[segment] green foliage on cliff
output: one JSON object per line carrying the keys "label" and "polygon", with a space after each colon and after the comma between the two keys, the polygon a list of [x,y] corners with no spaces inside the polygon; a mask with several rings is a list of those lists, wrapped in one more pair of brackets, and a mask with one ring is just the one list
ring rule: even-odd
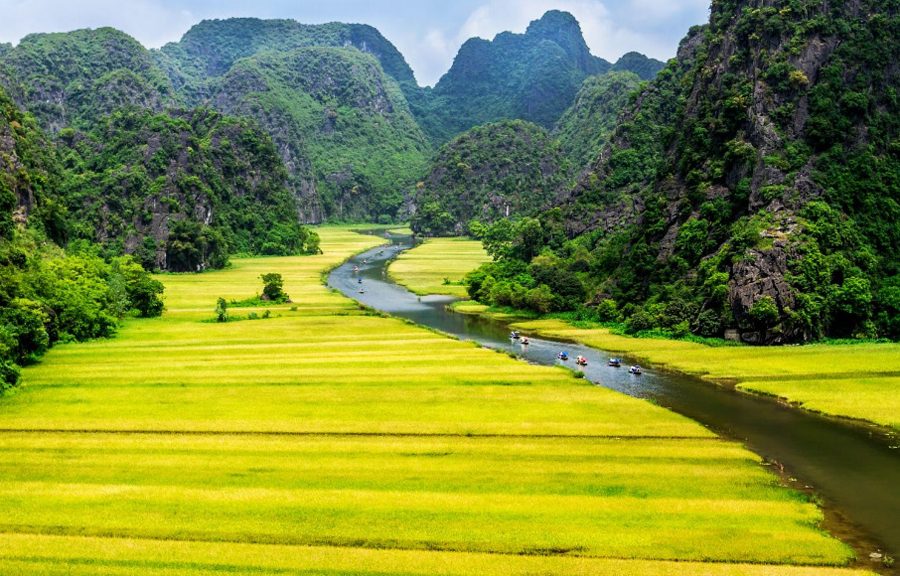
{"label": "green foliage on cliff", "polygon": [[18,366],[33,362],[57,341],[78,340],[112,335],[120,318],[132,313],[144,316],[158,316],[162,311],[162,286],[128,255],[107,261],[99,257],[97,250],[84,243],[73,243],[67,253],[47,238],[48,234],[60,241],[65,239],[65,212],[56,199],[56,189],[66,178],[56,157],[56,150],[43,134],[32,116],[17,109],[0,89],[0,393],[15,385],[18,379]]}
{"label": "green foliage on cliff", "polygon": [[632,72],[611,72],[604,75],[592,76],[586,79],[578,93],[572,106],[568,108],[559,121],[554,132],[560,143],[561,150],[575,169],[582,169],[595,159],[608,141],[610,135],[617,125],[618,114],[628,106],[630,95],[640,87],[640,78]]}
{"label": "green foliage on cliff", "polygon": [[[282,53],[267,53],[239,61],[212,89],[212,104],[231,113],[254,117],[272,136],[282,150],[287,150],[295,166],[305,160],[310,166],[293,169],[292,185],[302,199],[313,206],[305,206],[309,220],[318,220],[325,217],[339,220],[396,219],[405,189],[413,185],[424,171],[431,148],[410,112],[398,83],[384,72],[375,57],[351,48],[313,47]],[[305,193],[314,187],[318,194]]]}
{"label": "green foliage on cliff", "polygon": [[545,129],[527,122],[518,120],[493,123],[477,127],[460,135],[440,149],[428,175],[417,187],[415,198],[417,210],[411,221],[414,231],[429,235],[465,234],[470,221],[476,220],[483,224],[508,216],[531,215],[549,203],[565,181],[566,166],[559,148]]}
{"label": "green foliage on cliff", "polygon": [[[523,119],[551,129],[574,99],[586,76],[605,73],[614,67],[610,63],[591,54],[583,38],[579,24],[571,14],[554,10],[531,23],[524,34],[501,33],[491,41],[475,38],[468,40],[460,49],[451,68],[432,89],[426,89],[417,95],[409,93],[410,103],[424,129],[435,142],[446,142],[453,136],[474,126],[503,119]],[[652,76],[654,68],[662,64],[632,52],[615,65],[617,70],[636,71]]]}
{"label": "green foliage on cliff", "polygon": [[174,93],[168,78],[155,64],[150,52],[130,36],[112,28],[101,28],[96,30],[78,30],[66,33],[32,34],[24,37],[16,47],[0,53],[0,82],[18,103],[36,116],[45,129],[55,132],[67,126],[85,127],[121,106],[134,105],[156,110],[174,102]]}
{"label": "green foliage on cliff", "polygon": [[169,75],[178,90],[186,96],[191,103],[200,104],[208,94],[209,80],[225,75],[238,60],[264,52],[288,52],[307,47],[352,47],[371,54],[378,60],[386,73],[402,84],[415,86],[415,80],[412,71],[399,51],[374,28],[366,25],[335,23],[308,25],[291,20],[262,20],[254,18],[231,18],[222,20],[206,20],[192,27],[179,42],[168,44],[155,54],[158,63]]}
{"label": "green foliage on cliff", "polygon": [[270,139],[249,121],[225,116],[207,109],[161,114],[135,108],[114,112],[89,133],[67,130],[60,134],[64,164],[69,174],[63,187],[65,201],[72,219],[71,236],[101,243],[109,254],[135,253],[146,267],[182,271],[222,267],[231,253],[291,254],[314,249],[313,234],[297,224],[295,199],[285,185],[286,172]]}
{"label": "green foliage on cliff", "polygon": [[603,153],[563,203],[563,226],[570,240],[560,239],[558,215],[547,213],[528,227],[530,237],[540,238],[537,258],[503,254],[472,283],[478,297],[494,303],[505,298],[504,288],[485,290],[483,284],[505,284],[517,295],[539,284],[529,268],[537,260],[550,263],[561,274],[573,273],[587,290],[581,304],[568,303],[584,317],[624,322],[631,331],[663,328],[671,333],[721,336],[726,328],[738,328],[745,340],[762,343],[793,341],[831,336],[900,336],[897,330],[900,194],[900,111],[897,97],[900,18],[892,2],[881,0],[827,4],[798,0],[785,0],[761,7],[733,0],[713,2],[711,25],[692,30],[675,60],[627,106]]}

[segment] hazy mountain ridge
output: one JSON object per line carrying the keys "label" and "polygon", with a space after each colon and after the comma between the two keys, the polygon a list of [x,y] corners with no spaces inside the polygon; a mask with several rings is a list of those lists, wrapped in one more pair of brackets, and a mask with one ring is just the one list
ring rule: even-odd
{"label": "hazy mountain ridge", "polygon": [[524,34],[500,33],[492,41],[476,38],[466,41],[460,49],[450,69],[433,88],[410,98],[413,109],[428,134],[438,143],[446,141],[454,135],[479,124],[504,119],[524,119],[550,129],[572,103],[585,78],[612,70],[633,70],[649,78],[664,64],[635,53],[629,53],[614,65],[591,54],[585,42],[578,22],[570,13],[550,10],[541,18],[532,22]]}

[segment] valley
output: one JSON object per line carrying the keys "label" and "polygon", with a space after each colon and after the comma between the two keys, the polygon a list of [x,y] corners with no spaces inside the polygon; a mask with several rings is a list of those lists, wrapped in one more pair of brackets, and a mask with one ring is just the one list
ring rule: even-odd
{"label": "valley", "polygon": [[[380,240],[342,229],[320,228],[323,256],[236,259],[233,269],[199,275],[162,276],[170,298],[163,318],[130,321],[115,340],[58,346],[38,366],[24,370],[22,390],[2,400],[4,545],[0,565],[7,572],[26,566],[35,574],[55,574],[64,565],[83,570],[144,568],[178,574],[272,566],[346,569],[353,557],[400,574],[442,564],[446,573],[462,573],[482,563],[490,573],[525,573],[537,569],[576,574],[615,567],[636,574],[667,574],[676,569],[711,574],[769,574],[772,564],[841,565],[849,560],[852,550],[815,528],[822,513],[800,493],[784,488],[751,452],[670,411],[576,379],[565,370],[532,366],[397,320],[373,316],[321,284],[320,275],[356,252],[377,245]],[[215,297],[242,298],[256,291],[262,270],[281,272],[294,303],[271,307],[272,318],[210,323]],[[777,573],[824,574],[831,569],[778,566]],[[267,552],[272,543],[288,547],[273,556]],[[237,546],[221,557],[223,542]]]}

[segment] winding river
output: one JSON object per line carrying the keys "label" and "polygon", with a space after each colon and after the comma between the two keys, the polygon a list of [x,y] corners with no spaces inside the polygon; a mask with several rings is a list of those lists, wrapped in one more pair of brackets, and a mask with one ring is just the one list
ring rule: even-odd
{"label": "winding river", "polygon": [[739,441],[771,463],[790,486],[817,494],[825,504],[827,529],[855,548],[864,565],[875,548],[896,558],[900,553],[900,446],[900,440],[885,435],[883,430],[805,412],[766,398],[750,395],[680,374],[646,368],[642,376],[632,376],[625,367],[631,363],[625,356],[622,368],[607,367],[609,352],[535,337],[527,347],[510,340],[508,326],[502,322],[449,312],[445,306],[455,299],[441,296],[419,297],[389,280],[386,273],[388,264],[400,252],[414,246],[409,236],[387,236],[392,243],[361,254],[331,272],[328,285],[372,308],[495,349],[512,353],[531,363],[558,365],[557,353],[566,349],[572,358],[580,354],[589,359],[584,376],[592,382],[635,397],[647,399],[697,421],[722,436]]}

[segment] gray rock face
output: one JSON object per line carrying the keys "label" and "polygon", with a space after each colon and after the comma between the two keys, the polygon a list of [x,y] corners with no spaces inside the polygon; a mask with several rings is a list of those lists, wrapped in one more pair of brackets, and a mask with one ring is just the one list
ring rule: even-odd
{"label": "gray rock face", "polygon": [[[793,308],[795,304],[794,294],[785,277],[788,272],[788,262],[792,255],[789,248],[782,242],[776,242],[772,249],[763,251],[751,250],[746,258],[732,267],[731,278],[728,284],[728,299],[736,320],[743,326],[750,326],[749,310],[756,302],[765,297],[771,297],[781,313]],[[763,334],[753,330],[741,330],[741,340],[752,343],[780,343],[795,335],[785,334],[782,325]]]}

